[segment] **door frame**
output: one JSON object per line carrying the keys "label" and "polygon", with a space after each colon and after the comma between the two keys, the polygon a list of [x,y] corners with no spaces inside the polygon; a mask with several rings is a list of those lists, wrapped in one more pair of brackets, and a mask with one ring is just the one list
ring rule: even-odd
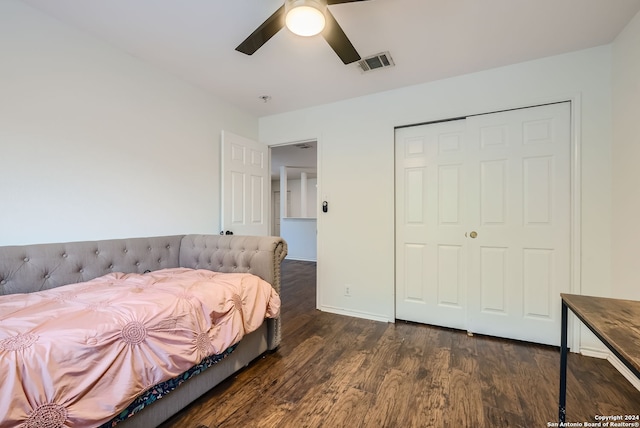
{"label": "door frame", "polygon": [[[541,98],[525,103],[501,106],[494,108],[488,108],[481,111],[428,120],[421,122],[394,126],[394,136],[396,129],[413,126],[449,121],[474,116],[528,108],[565,102],[570,102],[570,128],[571,132],[570,141],[570,192],[571,196],[570,205],[570,294],[581,294],[581,190],[582,186],[581,177],[581,93],[573,93],[563,96]],[[574,317],[569,317],[568,342],[572,352],[580,352],[580,322],[575,322]],[[395,280],[397,276],[396,267],[394,262],[394,296],[396,287]],[[396,305],[394,300],[393,311],[394,320],[396,316]],[[393,249],[397,258],[397,248]],[[394,150],[396,142],[394,137]]]}
{"label": "door frame", "polygon": [[[316,200],[316,206],[320,208],[320,202],[324,196],[322,196],[321,165],[321,149],[322,145],[321,138],[319,136],[272,144],[268,144],[269,170],[271,170],[272,158],[272,148],[298,144],[312,141],[316,141],[316,181],[317,185]],[[319,267],[320,263],[319,256],[321,253],[322,244],[321,221],[322,216],[319,213],[316,219],[316,269],[316,308],[319,309],[319,302],[321,302],[322,289],[320,279],[321,275]],[[269,207],[269,220],[270,228],[273,223],[272,215],[274,210]],[[271,184],[271,179],[269,183],[270,188],[269,192],[272,193]],[[269,199],[271,202],[271,196]]]}

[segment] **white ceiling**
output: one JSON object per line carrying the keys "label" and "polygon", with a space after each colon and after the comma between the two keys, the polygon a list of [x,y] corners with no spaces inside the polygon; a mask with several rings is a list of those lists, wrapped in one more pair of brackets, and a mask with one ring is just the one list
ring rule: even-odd
{"label": "white ceiling", "polygon": [[[283,4],[283,0],[22,0],[28,4],[194,84],[258,116],[263,116],[449,77],[610,43],[640,9],[640,0],[373,0],[329,6],[332,12],[362,57],[385,51],[390,52],[397,66],[362,74],[356,64],[344,65],[320,35],[303,39],[283,29],[252,56],[247,56],[234,50],[250,33]],[[272,99],[265,104],[260,97],[268,94]]]}

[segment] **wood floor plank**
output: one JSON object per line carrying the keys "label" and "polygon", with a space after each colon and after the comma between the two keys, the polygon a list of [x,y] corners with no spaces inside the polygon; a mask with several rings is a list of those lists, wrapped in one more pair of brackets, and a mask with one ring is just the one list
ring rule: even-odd
{"label": "wood floor plank", "polygon": [[297,408],[295,414],[286,415],[281,422],[285,426],[321,426],[325,423],[326,415],[330,413],[336,403],[349,387],[348,381],[353,374],[360,368],[365,355],[348,351],[337,359],[332,355],[324,355],[319,359],[329,359],[323,365],[327,371],[318,374],[318,380],[306,388],[299,388],[307,392],[297,402]]}
{"label": "wood floor plank", "polygon": [[498,427],[521,428],[529,428],[533,426],[546,427],[546,423],[539,424],[528,420],[524,420],[520,415],[505,411],[501,409],[486,406],[483,407],[484,421],[482,426],[489,427]]}
{"label": "wood floor plank", "polygon": [[369,412],[375,400],[375,396],[372,394],[353,387],[349,387],[338,396],[333,406],[327,414],[323,422],[320,426],[333,427],[337,427],[346,426],[356,428],[363,427],[365,418]]}
{"label": "wood floor plank", "polygon": [[[283,265],[282,294],[283,342],[276,352],[266,354],[198,399],[190,406],[164,423],[161,428],[214,428],[258,427],[262,428],[341,427],[388,428],[545,427],[556,419],[559,384],[559,348],[475,335],[471,337],[461,331],[400,321],[394,324],[378,322],[316,311],[315,263],[286,260]],[[576,422],[593,421],[596,414],[640,414],[640,393],[609,362],[572,353],[568,356],[567,421]]]}
{"label": "wood floor plank", "polygon": [[[448,399],[446,403],[446,409],[445,418],[451,426],[460,427],[479,427],[484,426],[484,411],[481,388],[474,376],[458,368],[452,367],[450,373],[450,383]],[[467,360],[461,365],[466,368],[470,367],[472,368],[476,367]]]}
{"label": "wood floor plank", "polygon": [[[412,388],[406,373],[394,368],[387,371],[376,395],[376,399],[372,407],[365,418],[364,426],[371,427],[398,427],[407,426],[405,418],[412,409],[409,408],[409,400]],[[402,396],[405,399],[397,399]]]}
{"label": "wood floor plank", "polygon": [[[446,386],[443,385],[443,379],[439,379],[438,383],[434,385],[427,382],[421,382],[414,386],[413,401],[413,405],[412,410],[407,417],[407,427],[443,427],[448,426],[446,419],[446,408],[448,397],[449,385],[447,380]],[[448,372],[445,376],[448,381]]]}
{"label": "wood floor plank", "polygon": [[[479,358],[478,375],[483,397],[483,402],[486,408],[491,409],[496,409],[513,414],[521,414],[522,410],[520,405],[519,400],[511,400],[510,397],[517,397],[517,386],[512,382],[507,381],[510,377],[504,375],[507,374],[513,376],[517,373],[526,376],[527,373],[519,369],[520,365],[517,358],[514,354],[513,346],[509,344],[497,344],[492,341],[476,341],[479,349],[478,356],[490,355],[490,358]],[[502,353],[499,346],[502,345]]]}

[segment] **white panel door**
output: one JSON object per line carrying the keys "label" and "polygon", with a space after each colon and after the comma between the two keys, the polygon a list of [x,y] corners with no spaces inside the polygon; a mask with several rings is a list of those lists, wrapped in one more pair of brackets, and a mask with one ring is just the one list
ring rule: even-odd
{"label": "white panel door", "polygon": [[396,318],[467,330],[472,332],[555,345],[559,344],[560,318],[560,293],[568,291],[570,284],[570,103],[563,103],[471,117],[463,120],[398,129],[396,135]]}
{"label": "white panel door", "polygon": [[476,161],[470,163],[469,188],[471,196],[468,200],[469,213],[473,221],[468,227],[477,233],[477,237],[469,240],[468,311],[468,331],[558,346],[560,339],[560,293],[570,291],[570,103],[563,103],[477,116],[467,118],[468,152]]}
{"label": "white panel door", "polygon": [[269,227],[268,220],[269,172],[268,157],[268,149],[266,145],[254,141],[228,132],[222,131],[221,158],[221,231],[230,231],[237,235],[267,235]]}
{"label": "white panel door", "polygon": [[466,225],[470,222],[466,206],[464,177],[467,161],[465,157],[465,120],[459,120],[425,126],[401,128],[396,131],[396,275],[396,318],[430,324],[462,329],[466,328],[466,252],[464,235]]}

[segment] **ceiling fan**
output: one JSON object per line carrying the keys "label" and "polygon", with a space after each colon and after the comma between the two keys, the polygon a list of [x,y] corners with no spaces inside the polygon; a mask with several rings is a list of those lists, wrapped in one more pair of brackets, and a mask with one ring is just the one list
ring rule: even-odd
{"label": "ceiling fan", "polygon": [[[360,56],[330,11],[327,6],[331,5],[369,0],[285,0],[285,3],[235,49],[250,56],[254,53],[282,28],[286,26],[297,34],[309,36],[320,33],[343,62],[347,64],[360,60]],[[292,21],[297,12],[308,12],[320,19],[319,29],[313,33],[300,34],[292,28]]]}

